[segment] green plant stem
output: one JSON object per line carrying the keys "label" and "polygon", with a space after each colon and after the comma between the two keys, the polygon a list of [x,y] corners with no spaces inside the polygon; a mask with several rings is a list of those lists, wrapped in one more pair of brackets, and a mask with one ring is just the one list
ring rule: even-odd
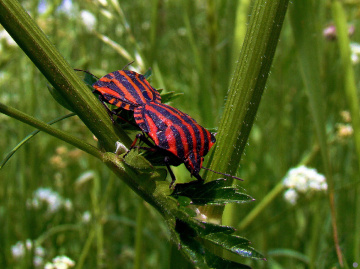
{"label": "green plant stem", "polygon": [[86,241],[84,246],[82,250],[79,258],[76,264],[76,269],[82,269],[85,262],[85,260],[88,254],[93,241],[95,237],[95,231],[96,230],[92,229],[91,230]]}
{"label": "green plant stem", "polygon": [[[344,75],[345,96],[350,109],[352,125],[354,132],[355,147],[358,163],[358,168],[360,171],[360,119],[359,98],[357,90],[353,66],[351,61],[350,44],[348,36],[348,27],[345,12],[342,4],[338,1],[333,1],[332,6],[332,11],[338,35],[338,42]],[[359,261],[360,253],[360,184],[358,184],[355,193],[356,200],[355,203],[355,221],[354,226],[355,228],[353,237],[354,241],[353,258],[354,261]]]}
{"label": "green plant stem", "polygon": [[[216,48],[218,41],[218,34],[217,9],[216,2],[218,1],[212,0],[207,0],[207,26],[208,30],[209,48],[209,53],[210,67],[208,76],[210,77],[210,96],[219,96],[217,88],[217,70],[218,66],[217,61],[217,48]],[[218,107],[216,98],[211,98],[215,101],[214,103],[214,107]],[[205,110],[209,113],[213,110]],[[208,91],[206,94],[209,95]]]}
{"label": "green plant stem", "polygon": [[[236,20],[234,34],[233,48],[232,55],[233,59],[235,59],[239,57],[239,49],[242,45],[245,37],[246,31],[246,27],[248,20],[248,11],[250,3],[250,0],[244,0],[238,2],[236,16]],[[233,69],[235,69],[236,65],[236,64],[235,60],[232,64],[233,64]]]}
{"label": "green plant stem", "polygon": [[257,205],[240,223],[237,228],[240,231],[245,229],[269,204],[284,190],[283,182],[281,180],[264,198],[261,202],[257,204]]}
{"label": "green plant stem", "polygon": [[156,59],[157,52],[158,46],[157,42],[158,42],[159,23],[159,19],[161,15],[160,13],[160,9],[162,5],[163,5],[162,0],[152,0],[151,17],[151,27],[149,32],[150,34],[150,38],[149,36],[150,41],[150,45],[149,62],[150,66],[153,66],[153,64]]}
{"label": "green plant stem", "polygon": [[63,224],[65,225],[61,225],[53,227],[49,229],[44,233],[39,236],[35,241],[35,242],[37,246],[41,246],[47,239],[56,234],[65,232],[66,231],[78,231],[82,228],[81,227],[80,225],[70,224]]}
{"label": "green plant stem", "polygon": [[50,125],[16,109],[5,105],[0,102],[0,112],[25,123],[53,136],[58,138],[86,152],[90,154],[99,159],[103,158],[102,157],[102,152],[95,147],[85,142],[84,141],[55,128]]}
{"label": "green plant stem", "polygon": [[121,130],[115,129],[105,109],[97,99],[87,87],[80,79],[69,65],[47,38],[46,36],[16,0],[4,0],[0,2],[0,22],[6,30],[59,93],[67,100],[72,107],[74,111],[99,140],[107,151],[111,151],[115,150],[115,142],[120,139],[127,146],[131,144],[130,138]]}
{"label": "green plant stem", "polygon": [[[32,138],[41,131],[39,130],[35,130],[35,131],[26,136],[22,141],[21,141],[11,150],[0,164],[0,169],[2,169],[9,159],[14,155],[17,150]],[[51,125],[66,118],[74,116],[77,114],[71,113],[64,116],[62,116],[51,121],[47,123],[47,124]]]}
{"label": "green plant stem", "polygon": [[100,182],[100,178],[96,175],[93,179],[92,183],[91,198],[93,210],[92,210],[94,215],[93,228],[95,231],[95,235],[97,251],[96,259],[97,263],[97,268],[99,268],[103,267],[102,261],[103,255],[104,257],[103,242],[103,221],[102,221],[105,216],[105,210],[101,212],[101,205],[100,201],[99,196],[101,192]]}
{"label": "green plant stem", "polygon": [[[272,1],[261,0],[255,1],[249,25],[244,42],[231,84],[224,111],[219,127],[219,131],[217,138],[216,147],[210,159],[212,160],[210,168],[216,171],[235,174],[237,169],[258,109],[278,41],[281,29],[287,8],[288,0],[276,0]],[[223,207],[208,207],[204,212],[211,219],[220,219],[223,211]],[[216,179],[216,175],[208,173],[207,181]]]}
{"label": "green plant stem", "polygon": [[[238,226],[239,231],[240,230],[244,230],[266,207],[284,190],[283,181],[282,179],[261,201],[257,204],[255,208],[253,208],[247,216],[242,220]],[[309,152],[305,155],[297,166],[306,165],[310,163],[318,152],[318,146],[316,143],[312,148],[310,152]],[[233,212],[228,212],[229,216]],[[228,225],[229,220],[225,223]],[[224,218],[225,220],[225,215]]]}
{"label": "green plant stem", "polygon": [[145,206],[143,202],[144,201],[140,201],[138,206],[137,209],[136,228],[135,249],[135,254],[134,269],[138,269],[142,268],[143,252],[143,247],[142,249],[143,243],[143,237],[144,239],[143,233],[144,223],[145,217],[144,219],[145,210]]}
{"label": "green plant stem", "polygon": [[321,16],[320,11],[325,9],[325,1],[305,0],[303,1],[295,1],[290,14],[291,21],[297,49],[298,58],[300,69],[309,99],[309,103],[317,138],[319,145],[323,164],[328,185],[328,195],[333,232],[333,239],[339,263],[343,268],[343,259],[339,243],[336,215],[336,211],[334,195],[334,182],[329,152],[325,127],[325,109],[323,105],[324,96],[322,91],[323,87],[321,69],[320,49],[321,50],[319,37],[322,37],[321,30],[322,24],[320,20]]}
{"label": "green plant stem", "polygon": [[[207,109],[207,108],[212,102],[211,94],[207,93],[208,85],[207,81],[205,78],[205,70],[202,57],[201,50],[198,46],[193,32],[193,28],[191,25],[190,18],[188,12],[184,12],[183,17],[187,35],[192,52],[196,68],[196,71],[198,79],[198,85],[194,86],[198,89],[198,102],[200,110],[202,122],[207,125],[212,124],[213,118],[212,111]],[[188,0],[187,3],[191,3]]]}

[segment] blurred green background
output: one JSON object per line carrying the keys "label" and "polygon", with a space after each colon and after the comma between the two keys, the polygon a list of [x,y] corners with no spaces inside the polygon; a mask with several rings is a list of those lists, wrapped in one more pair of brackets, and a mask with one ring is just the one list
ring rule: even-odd
{"label": "blurred green background", "polygon": [[[76,266],[86,268],[172,268],[175,259],[165,224],[159,214],[138,197],[103,165],[92,157],[44,133],[40,133],[18,151],[0,171],[0,268],[7,268],[42,268],[46,262],[59,255],[66,255],[76,262]],[[173,1],[169,0],[133,1],[100,0],[96,1],[44,1],[26,0],[21,3],[73,68],[85,69],[100,77],[110,72],[120,69],[134,59],[132,67],[142,74],[152,67],[151,83],[153,87],[184,94],[170,104],[189,114],[205,127],[214,128],[219,122],[234,68],[238,58],[252,5],[251,1],[210,0],[206,1]],[[240,223],[284,178],[292,167],[304,164],[324,173],[307,95],[298,62],[300,55],[294,38],[295,24],[290,24],[289,12],[286,18],[265,92],[237,175],[245,180],[238,185],[257,200],[251,203],[234,206],[225,212],[225,223],[242,228],[239,234],[251,240],[255,248],[266,256],[268,261],[250,262],[254,268],[331,268],[337,261],[332,235],[331,219],[328,200],[325,191],[300,194],[296,202],[290,203],[283,198],[285,187],[279,189],[262,210],[245,228]],[[354,234],[360,227],[356,227],[355,207],[356,191],[359,187],[359,168],[352,135],[351,121],[344,96],[343,75],[329,1],[320,1],[321,5],[314,5],[318,14],[309,40],[315,40],[319,43],[320,74],[324,91],[322,103],[326,110],[327,142],[335,185],[335,195],[340,245],[349,266],[355,268],[360,261],[360,253],[356,253]],[[48,91],[45,79],[16,44],[0,29],[0,101],[46,122],[69,113],[54,100]],[[0,113],[0,151],[2,159],[33,129]],[[360,1],[347,1],[345,5],[353,51],[352,57],[357,86],[359,77],[358,53],[360,48],[359,19]],[[92,135],[76,116],[53,125],[93,144],[97,144]],[[143,227],[143,242],[140,254],[136,255],[135,231],[137,227]],[[173,168],[179,181],[189,179],[188,171],[183,167]]]}

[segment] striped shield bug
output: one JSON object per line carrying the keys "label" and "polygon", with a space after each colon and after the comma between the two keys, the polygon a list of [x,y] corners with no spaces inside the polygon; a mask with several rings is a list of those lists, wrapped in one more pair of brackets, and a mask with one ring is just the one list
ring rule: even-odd
{"label": "striped shield bug", "polygon": [[98,81],[93,84],[94,89],[95,89],[94,93],[99,93],[103,101],[111,104],[119,108],[127,110],[134,110],[136,107],[145,105],[145,104],[150,102],[161,103],[161,97],[158,91],[151,86],[144,76],[133,71],[127,70],[119,70],[108,74],[99,79]]}
{"label": "striped shield bug", "polygon": [[[202,181],[202,179],[199,174],[205,156],[216,141],[214,135],[200,125],[188,115],[175,108],[165,104],[159,103],[151,102],[143,106],[137,107],[134,111],[134,115],[135,121],[143,132],[154,142],[155,146],[165,152],[165,163],[169,169],[169,165],[178,165],[183,163],[193,176]],[[146,142],[146,136],[136,136]],[[171,171],[172,183],[176,180]],[[132,148],[137,143],[135,139]]]}
{"label": "striped shield bug", "polygon": [[[150,85],[144,76],[133,71],[125,70],[119,70],[105,75],[93,84],[94,92],[99,94],[99,98],[107,109],[112,119],[112,114],[119,116],[119,112],[124,110],[133,111],[134,121],[143,133],[137,135],[128,152],[123,156],[124,160],[126,156],[136,145],[137,141],[140,140],[147,144],[148,148],[140,147],[155,152],[163,157],[163,162],[167,167],[172,179],[170,186],[174,183],[176,179],[169,165],[177,166],[183,163],[190,173],[199,181],[204,181],[199,174],[201,168],[207,169],[213,172],[239,179],[239,178],[211,170],[202,166],[204,158],[216,141],[214,135],[196,122],[193,118],[177,109],[168,105],[161,103],[161,97],[158,91]],[[115,110],[111,111],[105,104],[106,102],[117,107]]]}

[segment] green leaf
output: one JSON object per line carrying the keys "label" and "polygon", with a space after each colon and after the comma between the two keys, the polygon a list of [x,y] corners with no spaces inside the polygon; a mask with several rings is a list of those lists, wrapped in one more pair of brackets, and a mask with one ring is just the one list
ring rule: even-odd
{"label": "green leaf", "polygon": [[[195,268],[210,268],[235,269],[250,268],[248,266],[234,262],[223,259],[213,254],[207,250],[200,242],[195,239],[195,233],[187,224],[177,220],[176,225],[177,228],[176,231],[178,233],[177,238],[179,241],[179,248],[187,258],[191,261]],[[181,228],[178,227],[181,226]]]}
{"label": "green leaf", "polygon": [[[148,172],[153,171],[154,168],[150,162],[140,155],[134,150],[131,150],[126,156],[124,162],[125,160],[125,163],[132,167],[143,171],[144,172]],[[124,156],[124,155],[125,154],[121,155]]]}
{"label": "green leaf", "polygon": [[168,93],[161,94],[161,102],[163,103],[167,103],[183,95],[183,93],[177,93],[172,91],[170,92],[166,92]]}
{"label": "green leaf", "polygon": [[144,73],[143,76],[146,78],[144,79],[148,79],[152,74],[152,69],[150,68],[146,71],[145,75]]}
{"label": "green leaf", "polygon": [[242,237],[234,235],[231,235],[223,233],[214,233],[204,236],[202,236],[202,238],[207,240],[217,245],[218,245],[227,250],[238,255],[255,259],[265,259],[263,255],[258,252],[253,248],[249,246],[250,242],[246,239]]}
{"label": "green leaf", "polygon": [[248,195],[240,192],[237,188],[226,186],[227,179],[219,179],[204,184],[200,182],[196,181],[191,182],[183,184],[178,183],[175,187],[174,191],[171,195],[176,198],[180,196],[184,196],[189,198],[192,200],[192,204],[203,205],[207,204],[218,205],[223,205],[229,203],[240,203],[247,202],[255,200]]}
{"label": "green leaf", "polygon": [[183,196],[179,196],[177,200],[178,200],[179,205],[185,207],[183,206],[187,206],[191,204],[191,199],[187,197]]}
{"label": "green leaf", "polygon": [[191,261],[195,268],[199,268],[204,269],[209,267],[206,262],[205,257],[205,248],[197,241],[191,237],[189,236],[181,236],[181,242],[179,246],[179,247],[182,251],[183,254]]}
{"label": "green leaf", "polygon": [[223,226],[211,223],[203,222],[202,222],[205,228],[206,229],[200,230],[199,231],[199,235],[202,236],[203,236],[214,233],[218,233],[231,234],[234,232],[235,232],[235,228],[228,226]]}
{"label": "green leaf", "polygon": [[206,254],[205,256],[207,264],[212,268],[231,269],[252,269],[249,266],[224,259],[213,254],[205,250]]}

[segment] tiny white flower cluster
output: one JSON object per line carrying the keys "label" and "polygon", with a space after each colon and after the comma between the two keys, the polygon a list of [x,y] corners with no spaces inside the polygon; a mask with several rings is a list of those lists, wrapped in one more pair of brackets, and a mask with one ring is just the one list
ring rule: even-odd
{"label": "tiny white flower cluster", "polygon": [[64,199],[56,192],[49,188],[39,188],[34,192],[33,197],[32,199],[27,200],[27,207],[30,208],[38,209],[42,207],[42,206],[46,206],[47,208],[47,213],[49,214],[53,214],[55,213],[63,207],[64,208],[68,211],[70,211],[73,207],[72,203],[70,199]]}
{"label": "tiny white flower cluster", "polygon": [[91,31],[95,30],[95,27],[97,23],[97,20],[95,16],[90,12],[86,10],[82,10],[80,13],[80,16],[83,24],[86,28],[87,30],[91,32]]}
{"label": "tiny white flower cluster", "polygon": [[298,194],[301,193],[305,194],[317,191],[327,191],[327,184],[324,175],[320,174],[314,169],[309,168],[305,166],[300,166],[295,168],[290,169],[287,175],[283,180],[283,184],[288,190],[284,193],[284,197],[290,204],[295,204],[298,198]]}
{"label": "tiny white flower cluster", "polygon": [[82,222],[84,223],[88,223],[90,222],[92,217],[91,212],[87,211],[85,211],[82,216]]}
{"label": "tiny white flower cluster", "polygon": [[67,269],[75,266],[75,262],[66,256],[56,256],[52,261],[52,263],[48,262],[45,266],[44,269]]}
{"label": "tiny white flower cluster", "polygon": [[[26,251],[31,252],[33,248],[33,244],[31,240],[27,239],[25,243],[21,241],[18,241],[15,245],[11,246],[11,252],[14,259],[19,260],[23,258],[26,254]],[[36,246],[34,250],[34,256],[33,263],[35,267],[41,267],[43,264],[43,259],[45,255],[45,249],[40,246]]]}
{"label": "tiny white flower cluster", "polygon": [[351,59],[353,64],[355,64],[359,63],[360,59],[359,60],[360,50],[360,44],[355,42],[351,42],[353,43],[350,43],[351,55]]}

